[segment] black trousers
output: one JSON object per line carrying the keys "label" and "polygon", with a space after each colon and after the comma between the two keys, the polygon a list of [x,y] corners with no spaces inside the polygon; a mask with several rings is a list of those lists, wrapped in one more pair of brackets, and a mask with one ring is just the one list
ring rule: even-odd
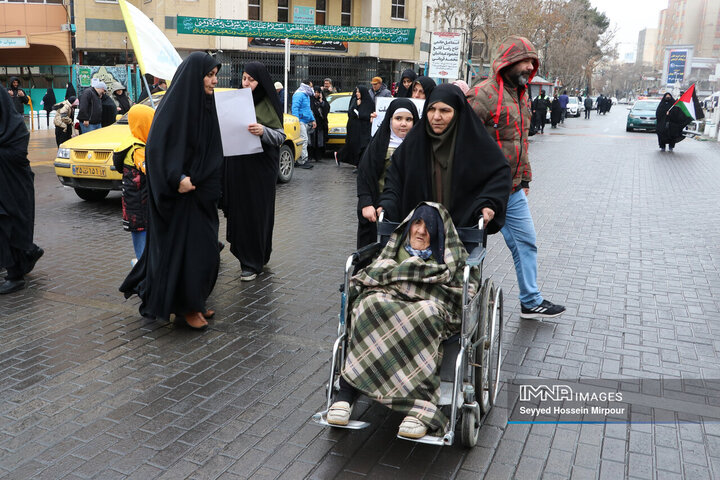
{"label": "black trousers", "polygon": [[59,127],[55,127],[55,132],[56,142],[58,147],[64,142],[72,138],[72,130],[73,126],[68,124],[65,131]]}

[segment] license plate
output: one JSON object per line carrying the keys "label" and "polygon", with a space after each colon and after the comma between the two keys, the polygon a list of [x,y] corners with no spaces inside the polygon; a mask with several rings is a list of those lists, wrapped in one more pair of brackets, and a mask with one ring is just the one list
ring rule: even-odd
{"label": "license plate", "polygon": [[98,166],[92,166],[72,165],[72,171],[73,175],[80,176],[91,176],[106,177],[106,168]]}

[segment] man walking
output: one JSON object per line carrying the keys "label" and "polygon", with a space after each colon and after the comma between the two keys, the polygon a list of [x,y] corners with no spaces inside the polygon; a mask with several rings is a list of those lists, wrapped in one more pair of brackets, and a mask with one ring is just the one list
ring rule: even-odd
{"label": "man walking", "polygon": [[381,77],[377,76],[372,79],[371,83],[372,87],[369,92],[374,103],[378,97],[392,97],[392,93],[390,91],[382,81]]}
{"label": "man walking", "polygon": [[[544,299],[537,286],[537,257],[536,234],[527,199],[532,174],[528,156],[528,132],[530,123],[527,94],[527,85],[537,71],[539,63],[535,47],[525,38],[511,35],[500,43],[497,57],[493,63],[493,76],[474,88],[470,101],[471,106],[500,147],[509,163],[512,171],[512,188],[507,207],[505,223],[501,232],[513,256],[520,294],[521,308],[520,318],[527,319],[558,317],[566,308]],[[537,100],[545,103],[543,91]],[[546,107],[541,111],[544,122]],[[540,112],[540,103],[536,109]]]}
{"label": "man walking", "polygon": [[562,94],[558,97],[559,102],[562,113],[561,115],[560,122],[564,124],[564,121],[567,116],[567,107],[569,100],[569,98],[567,94],[567,90],[564,90]]}
{"label": "man walking", "polygon": [[91,87],[84,90],[80,96],[79,105],[79,110],[77,118],[80,123],[81,134],[83,134],[102,127],[102,98],[107,88],[105,83],[94,78],[91,83]]}
{"label": "man walking", "polygon": [[293,95],[292,100],[292,114],[298,118],[300,122],[300,135],[304,142],[302,148],[301,159],[296,162],[296,166],[300,168],[309,169],[314,168],[312,164],[308,162],[309,157],[308,150],[308,139],[309,137],[307,129],[309,128],[316,129],[316,123],[311,108],[311,98],[314,94],[312,83],[309,79],[303,79],[300,86]]}
{"label": "man walking", "polygon": [[584,117],[585,119],[589,119],[593,104],[592,100],[589,96],[585,98],[583,103],[585,111],[585,115]]}

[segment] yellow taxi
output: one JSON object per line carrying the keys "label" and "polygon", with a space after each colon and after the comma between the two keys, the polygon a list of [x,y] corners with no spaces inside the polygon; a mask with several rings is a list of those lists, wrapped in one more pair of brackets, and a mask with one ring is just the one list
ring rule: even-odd
{"label": "yellow taxi", "polygon": [[337,150],[345,145],[346,128],[348,117],[348,110],[352,92],[341,92],[328,95],[327,100],[330,106],[328,117],[328,147]]}
{"label": "yellow taxi", "polygon": [[[78,196],[84,200],[95,201],[104,199],[111,190],[121,190],[122,172],[116,171],[113,165],[113,153],[121,151],[131,146],[133,142],[127,120],[127,114],[112,125],[77,136],[61,144],[54,163],[55,173],[62,184],[73,188]],[[300,124],[298,118],[289,114],[284,114],[284,129],[287,139],[280,149],[278,182],[287,183],[292,178],[295,160],[301,157],[303,141],[300,137]],[[165,92],[153,93],[153,100],[156,108]],[[151,100],[148,98],[140,103],[151,106]],[[218,87],[217,91],[229,90]]]}

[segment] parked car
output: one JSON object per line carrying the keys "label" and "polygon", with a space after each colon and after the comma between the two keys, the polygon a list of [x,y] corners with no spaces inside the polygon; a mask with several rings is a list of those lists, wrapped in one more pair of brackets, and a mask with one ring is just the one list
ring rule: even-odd
{"label": "parked car", "polygon": [[346,129],[348,115],[347,115],[351,98],[352,92],[342,92],[328,95],[327,100],[330,106],[330,110],[328,116],[328,147],[336,150],[345,145]]}
{"label": "parked car", "polygon": [[629,111],[626,123],[626,131],[631,132],[636,129],[656,130],[656,111],[661,99],[657,98],[649,98],[647,99],[642,99],[635,102],[632,107],[628,107]]}
{"label": "parked car", "polygon": [[[80,198],[90,201],[103,200],[111,190],[121,190],[122,173],[116,171],[113,165],[113,153],[121,151],[132,145],[132,136],[129,128],[126,114],[112,125],[77,136],[61,144],[58,150],[54,164],[56,176],[63,185],[72,187]],[[284,131],[287,137],[280,149],[279,170],[279,182],[284,183],[289,182],[292,177],[295,159],[300,158],[303,141],[300,137],[300,124],[298,118],[289,114],[284,114]],[[165,92],[159,92],[152,95],[155,107],[162,101]],[[148,98],[140,103],[151,106],[151,100]],[[230,90],[219,88],[215,91]]]}
{"label": "parked car", "polygon": [[571,96],[568,98],[567,111],[567,116],[580,117],[581,113],[584,109],[584,108],[575,96]]}

